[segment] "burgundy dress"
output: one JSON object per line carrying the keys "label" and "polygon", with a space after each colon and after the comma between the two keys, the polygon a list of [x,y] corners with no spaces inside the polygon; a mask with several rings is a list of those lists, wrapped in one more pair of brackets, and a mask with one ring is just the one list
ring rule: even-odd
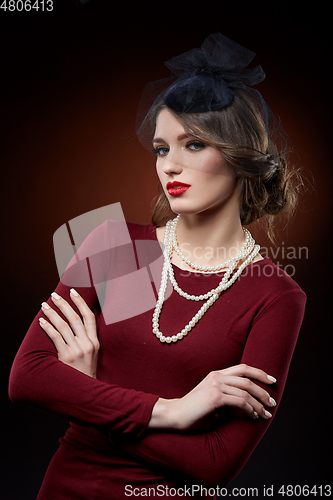
{"label": "burgundy dress", "polygon": [[[117,500],[139,495],[160,496],[169,488],[173,498],[183,498],[190,485],[210,487],[226,486],[241,470],[272,421],[253,420],[224,407],[215,414],[208,430],[185,432],[146,430],[153,407],[158,398],[182,398],[210,372],[243,363],[262,369],[277,379],[277,383],[266,387],[279,404],[304,312],[305,294],[294,281],[267,258],[248,266],[238,280],[224,292],[188,335],[176,343],[161,343],[152,332],[152,315],[160,282],[163,258],[154,227],[111,221],[106,221],[88,236],[71,262],[55,291],[71,303],[69,292],[71,287],[76,288],[96,315],[100,345],[97,379],[92,378],[59,361],[54,345],[40,327],[37,314],[15,358],[10,379],[10,397],[15,402],[24,403],[68,419],[71,424],[48,468],[37,500]],[[168,287],[160,319],[160,329],[166,337],[178,334],[199,309],[203,302],[188,301]],[[222,274],[206,275],[184,271],[174,266],[176,279],[182,289],[198,296],[217,286]],[[49,306],[55,307],[49,298]]]}

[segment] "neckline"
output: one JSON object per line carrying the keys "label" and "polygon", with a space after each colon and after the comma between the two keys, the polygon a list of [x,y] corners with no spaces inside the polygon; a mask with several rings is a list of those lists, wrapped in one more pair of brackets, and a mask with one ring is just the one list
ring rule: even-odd
{"label": "neckline", "polygon": [[[182,272],[184,277],[192,279],[201,280],[206,280],[210,277],[221,278],[226,271],[222,271],[214,273],[207,273],[198,272],[180,268],[180,267],[173,263],[171,263],[175,272],[180,276]],[[272,263],[271,258],[267,257],[262,257],[264,258],[256,262],[252,262],[245,267],[253,267],[251,266],[261,265],[269,263]],[[158,226],[152,225],[151,226],[153,229],[154,239],[161,245],[163,244],[158,240],[156,230]]]}

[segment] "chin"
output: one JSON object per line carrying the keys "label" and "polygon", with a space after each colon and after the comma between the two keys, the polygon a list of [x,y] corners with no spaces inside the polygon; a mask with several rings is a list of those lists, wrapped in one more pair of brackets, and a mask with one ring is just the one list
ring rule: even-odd
{"label": "chin", "polygon": [[170,200],[169,198],[169,203],[172,211],[175,213],[182,215],[194,213],[196,212],[195,207],[191,204],[184,202],[184,200],[176,200],[174,199]]}
{"label": "chin", "polygon": [[221,213],[228,211],[227,207],[224,201],[219,201],[218,203],[208,204],[202,204],[185,202],[185,200],[169,200],[170,205],[172,212],[178,215],[200,215],[198,214],[204,215],[208,217],[214,215],[212,214]]}
{"label": "chin", "polygon": [[184,205],[186,204],[176,203],[170,203],[171,211],[178,215],[192,215],[200,213],[205,211],[205,208],[201,207],[187,206]]}

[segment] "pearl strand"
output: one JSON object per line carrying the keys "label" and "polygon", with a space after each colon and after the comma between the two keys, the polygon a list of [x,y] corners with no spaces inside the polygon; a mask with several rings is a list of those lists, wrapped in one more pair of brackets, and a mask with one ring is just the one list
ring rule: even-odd
{"label": "pearl strand", "polygon": [[196,270],[207,272],[213,272],[218,271],[222,269],[232,262],[240,260],[248,255],[250,250],[254,249],[255,242],[250,233],[246,228],[242,228],[245,235],[245,241],[242,247],[240,252],[237,256],[230,259],[216,266],[201,266],[193,262],[189,259],[184,256],[179,247],[177,243],[176,232],[176,228],[180,217],[179,215],[174,219],[172,220],[170,225],[172,242],[174,249],[182,260],[191,267]]}
{"label": "pearl strand", "polygon": [[[165,337],[159,330],[159,318],[163,305],[167,286],[168,274],[171,281],[171,273],[173,274],[171,259],[173,248],[171,233],[171,227],[172,221],[168,221],[165,229],[164,240],[164,261],[162,271],[161,281],[158,298],[153,316],[153,332],[162,343],[167,343],[176,342],[186,336],[218,298],[221,292],[231,286],[238,278],[245,268],[254,258],[260,250],[260,246],[256,245],[250,254],[233,275],[231,275],[239,262],[233,261],[225,274],[218,287],[208,292],[209,297],[205,304],[203,304],[197,313],[181,331],[175,335]],[[184,296],[191,297],[187,300],[202,300],[203,295],[198,296],[190,296],[183,291]],[[179,289],[182,290],[178,286],[174,278],[174,281]],[[207,294],[204,295],[205,299]]]}
{"label": "pearl strand", "polygon": [[[167,227],[168,255],[170,252],[170,258],[168,263],[168,267],[169,277],[174,289],[180,295],[188,300],[193,300],[198,301],[207,299],[216,293],[219,293],[224,290],[224,284],[232,273],[237,265],[238,261],[242,258],[246,257],[252,252],[254,248],[255,242],[250,233],[248,240],[251,240],[250,246],[245,249],[243,244],[240,254],[236,258],[230,259],[230,265],[228,270],[218,286],[218,287],[202,295],[197,296],[188,294],[181,289],[176,281],[171,263],[172,247],[174,248],[175,231],[177,222],[178,221],[172,220],[167,223],[168,229]],[[225,263],[221,265],[225,268]],[[178,217],[175,219],[179,219],[179,215]]]}

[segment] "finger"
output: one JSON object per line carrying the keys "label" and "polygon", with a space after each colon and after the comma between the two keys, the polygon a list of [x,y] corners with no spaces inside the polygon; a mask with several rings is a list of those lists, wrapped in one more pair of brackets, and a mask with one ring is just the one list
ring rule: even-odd
{"label": "finger", "polygon": [[[99,351],[99,343],[97,335],[95,316],[84,301],[73,288],[71,291],[71,298],[75,300],[75,304],[82,316],[76,313],[68,302],[55,292],[51,293],[52,300],[66,318],[68,321],[72,330],[75,334],[76,338],[84,352],[90,352],[93,347],[94,351]],[[65,335],[69,330],[64,329]]]}
{"label": "finger", "polygon": [[88,337],[94,342],[98,341],[96,323],[95,315],[88,306],[85,301],[78,293],[73,287],[70,291],[70,295],[71,299],[78,309],[82,316],[83,320],[87,333]]}
{"label": "finger", "polygon": [[228,376],[223,382],[227,385],[233,386],[246,391],[264,404],[272,407],[276,406],[276,402],[270,395],[267,391],[250,380],[251,379],[241,377],[233,376]]}
{"label": "finger", "polygon": [[[52,301],[61,312],[68,321],[71,329],[77,337],[82,340],[85,340],[87,336],[86,330],[81,318],[74,310],[68,302],[55,292],[51,294]],[[61,322],[57,323],[64,327]],[[64,331],[67,332],[66,328]]]}
{"label": "finger", "polygon": [[232,408],[239,409],[249,416],[250,418],[254,419],[258,419],[259,415],[250,404],[245,401],[241,398],[235,395],[233,395],[225,394],[223,400],[224,398],[224,405]]}
{"label": "finger", "polygon": [[43,318],[41,317],[40,316],[39,321],[41,327],[51,340],[53,343],[58,353],[58,356],[62,356],[65,354],[67,347],[65,342],[63,338],[59,332],[47,321]]}
{"label": "finger", "polygon": [[221,390],[223,393],[223,398],[224,404],[231,397],[232,406],[237,407],[247,413],[250,417],[254,418],[258,418],[258,416],[266,420],[272,417],[272,414],[266,410],[263,405],[246,391],[233,386],[230,386],[225,384],[221,384]]}
{"label": "finger", "polygon": [[266,384],[272,384],[276,382],[276,378],[264,371],[258,368],[253,367],[243,363],[238,365],[220,371],[226,374],[235,375],[244,377],[248,377],[259,381]]}
{"label": "finger", "polygon": [[72,346],[76,345],[74,333],[67,322],[62,319],[57,312],[53,309],[44,301],[42,304],[42,310],[54,328],[61,335],[63,339],[68,345]]}

